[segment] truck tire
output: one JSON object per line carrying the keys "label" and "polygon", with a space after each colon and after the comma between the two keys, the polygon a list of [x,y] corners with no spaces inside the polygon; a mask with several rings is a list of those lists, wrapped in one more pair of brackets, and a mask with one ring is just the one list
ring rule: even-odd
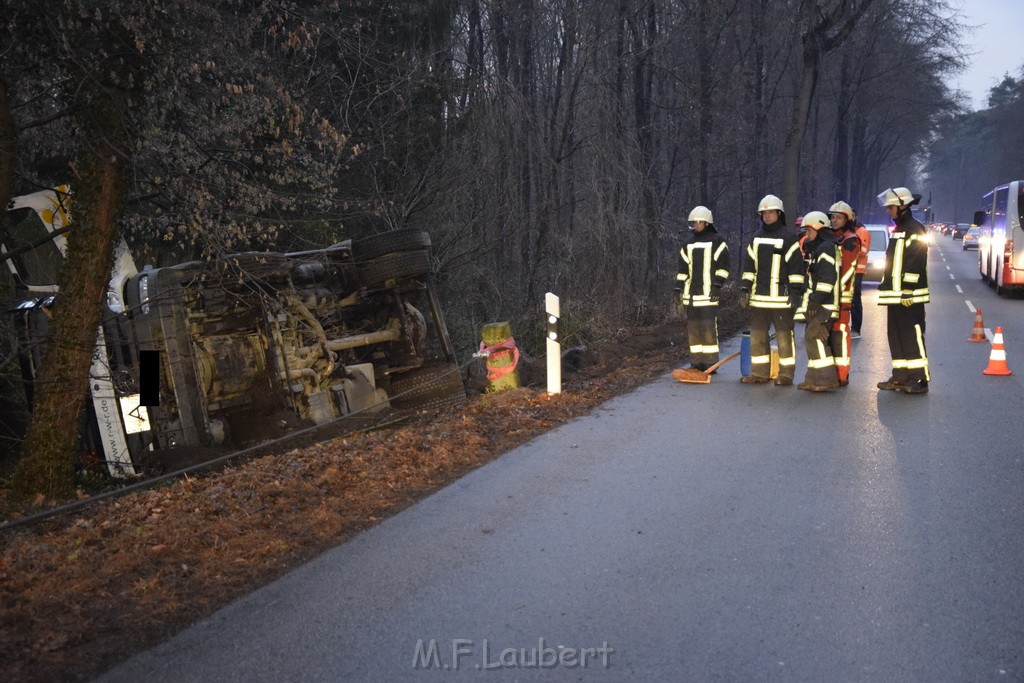
{"label": "truck tire", "polygon": [[361,286],[366,287],[373,287],[384,283],[389,280],[415,277],[430,273],[430,260],[429,253],[425,250],[391,253],[369,261],[359,263],[357,267],[358,279]]}
{"label": "truck tire", "polygon": [[447,363],[442,365],[414,370],[392,378],[389,392],[392,406],[399,409],[434,409],[462,405],[466,399],[466,395],[459,366],[453,363]]}
{"label": "truck tire", "polygon": [[415,229],[404,229],[392,231],[353,241],[352,246],[353,257],[358,261],[368,261],[390,253],[429,249],[431,245],[430,237],[426,232]]}

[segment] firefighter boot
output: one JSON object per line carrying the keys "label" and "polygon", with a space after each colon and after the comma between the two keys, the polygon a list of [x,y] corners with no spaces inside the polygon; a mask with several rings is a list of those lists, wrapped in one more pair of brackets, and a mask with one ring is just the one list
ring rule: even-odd
{"label": "firefighter boot", "polygon": [[900,392],[908,394],[923,394],[928,392],[928,382],[924,380],[915,380],[897,387]]}
{"label": "firefighter boot", "polygon": [[894,368],[889,379],[878,383],[877,388],[885,390],[900,391],[902,387],[907,384],[907,377],[905,369],[898,369]]}

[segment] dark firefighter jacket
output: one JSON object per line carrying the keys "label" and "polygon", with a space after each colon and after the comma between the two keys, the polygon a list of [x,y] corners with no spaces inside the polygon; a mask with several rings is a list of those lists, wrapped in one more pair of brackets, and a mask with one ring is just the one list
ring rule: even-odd
{"label": "dark firefighter jacket", "polygon": [[928,246],[925,240],[926,228],[908,211],[897,216],[895,229],[891,233],[886,252],[886,265],[879,288],[878,303],[882,305],[896,305],[907,299],[914,303],[926,303],[930,301],[927,277],[927,268]]}
{"label": "dark firefighter jacket", "polygon": [[804,263],[796,230],[785,225],[780,221],[771,225],[764,225],[754,236],[744,254],[741,290],[750,293],[749,305],[754,308],[784,309],[791,307],[791,297],[797,300],[803,295],[805,279]]}
{"label": "dark firefighter jacket", "polygon": [[677,277],[676,289],[680,292],[681,301],[684,305],[701,306],[718,306],[718,301],[711,298],[712,290],[717,293],[728,278],[730,270],[729,251],[725,240],[718,235],[713,226],[709,225],[701,232],[693,234],[692,238],[680,249],[679,267]]}
{"label": "dark firefighter jacket", "polygon": [[809,291],[809,302],[818,304],[832,313],[832,317],[836,317],[840,303],[840,286],[841,250],[832,229],[826,228],[818,231],[818,238],[809,243],[811,259],[807,274],[807,287]]}

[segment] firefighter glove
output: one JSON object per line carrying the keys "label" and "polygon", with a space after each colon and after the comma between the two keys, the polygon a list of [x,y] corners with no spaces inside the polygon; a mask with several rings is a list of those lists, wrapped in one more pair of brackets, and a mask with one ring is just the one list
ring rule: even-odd
{"label": "firefighter glove", "polygon": [[903,307],[908,307],[914,304],[913,300],[910,296],[904,295],[900,302]]}
{"label": "firefighter glove", "polygon": [[748,308],[750,295],[748,291],[744,291],[740,293],[739,303],[742,309]]}
{"label": "firefighter glove", "polygon": [[675,290],[674,294],[674,298],[675,308],[678,315],[682,317],[684,315],[685,307],[683,298],[683,294],[681,290]]}
{"label": "firefighter glove", "polygon": [[710,291],[710,300],[717,303],[719,301],[721,293],[721,287],[712,287]]}
{"label": "firefighter glove", "polygon": [[791,308],[795,310],[801,307],[802,303],[803,296],[802,292],[791,292],[789,296],[789,303]]}

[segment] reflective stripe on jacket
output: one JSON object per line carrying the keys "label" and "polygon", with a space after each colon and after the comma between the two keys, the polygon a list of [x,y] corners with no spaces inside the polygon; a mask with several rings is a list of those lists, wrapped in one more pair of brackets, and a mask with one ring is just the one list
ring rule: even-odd
{"label": "reflective stripe on jacket", "polygon": [[840,304],[840,272],[841,262],[840,247],[833,232],[829,229],[824,229],[818,232],[818,238],[812,243],[811,260],[807,276],[808,301],[816,303],[832,313],[832,317],[837,317]]}
{"label": "reflective stripe on jacket", "polygon": [[886,252],[886,265],[879,288],[878,303],[882,305],[896,305],[908,298],[912,303],[926,303],[930,301],[927,274],[928,245],[925,239],[927,229],[908,212],[896,217],[896,226],[889,239]]}
{"label": "reflective stripe on jacket", "polygon": [[840,271],[840,300],[844,307],[851,307],[853,299],[856,273],[859,267],[859,259],[861,252],[861,239],[857,233],[844,230],[835,234],[840,247],[841,260]]}
{"label": "reflective stripe on jacket", "polygon": [[720,289],[729,277],[730,265],[728,245],[711,226],[698,233],[694,233],[694,237],[681,248],[677,278],[677,288],[681,293],[681,301],[684,305],[703,306],[717,306],[718,302],[710,300],[712,288]]}
{"label": "reflective stripe on jacket", "polygon": [[860,240],[860,254],[857,261],[857,273],[862,275],[867,273],[868,255],[870,248],[871,237],[868,230],[862,225],[855,226],[855,231]]}
{"label": "reflective stripe on jacket", "polygon": [[804,263],[796,231],[780,223],[762,226],[746,249],[743,257],[744,265],[741,280],[741,290],[750,293],[750,306],[756,308],[784,309],[790,307],[790,294],[802,295],[805,284]]}

